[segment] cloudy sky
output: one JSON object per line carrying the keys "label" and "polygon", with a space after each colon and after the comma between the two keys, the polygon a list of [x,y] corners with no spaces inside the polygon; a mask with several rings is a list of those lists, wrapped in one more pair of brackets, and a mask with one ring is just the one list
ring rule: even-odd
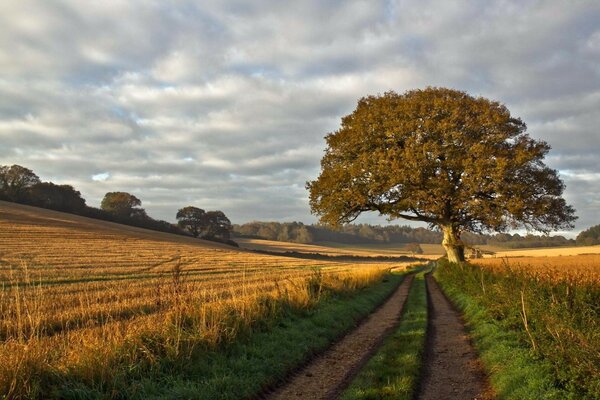
{"label": "cloudy sky", "polygon": [[600,222],[600,3],[596,1],[325,1],[187,1],[109,0],[103,1],[7,0],[0,3],[0,164],[20,164],[33,169],[43,180],[72,184],[96,207],[106,191],[127,190],[140,198],[150,215],[172,221],[177,208],[190,204],[223,211],[236,223],[254,220],[315,221],[310,214],[304,182],[317,176],[326,133],[336,130],[342,116],[351,112],[362,95],[435,86],[452,87],[500,101],[528,124],[530,135],[548,141],[553,148],[546,163],[559,170],[567,186],[566,197],[579,214],[578,230]]}

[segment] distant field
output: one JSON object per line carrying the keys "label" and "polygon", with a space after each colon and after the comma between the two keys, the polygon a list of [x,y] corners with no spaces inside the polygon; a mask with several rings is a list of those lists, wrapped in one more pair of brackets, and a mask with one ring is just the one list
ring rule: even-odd
{"label": "distant field", "polygon": [[472,261],[474,264],[490,268],[495,271],[501,271],[509,269],[525,271],[534,275],[551,281],[563,279],[568,279],[580,282],[592,282],[600,284],[600,254],[590,254],[586,255],[581,255],[532,257],[498,258],[480,259]]}
{"label": "distant field", "polygon": [[[508,250],[495,248],[496,253],[494,257],[541,257],[564,256],[569,256],[587,254],[600,254],[600,245],[594,246],[561,247],[547,248],[538,248],[528,249]],[[491,257],[486,255],[485,257]]]}
{"label": "distant field", "polygon": [[[371,257],[378,257],[411,256],[412,254],[406,250],[404,245],[390,244],[362,244],[356,245],[327,242],[321,242],[313,244],[304,244],[256,239],[240,239],[236,239],[242,248],[276,252],[286,252],[317,253],[332,256],[342,256],[340,255]],[[428,259],[434,259],[439,257],[444,254],[442,246],[433,244],[420,244],[425,254],[416,256]]]}
{"label": "distant field", "polygon": [[[0,337],[0,393],[25,393],[41,373],[56,377],[62,374],[81,374],[84,381],[93,381],[123,364],[152,363],[152,357],[183,351],[183,337],[209,347],[231,339],[241,330],[272,312],[272,303],[264,299],[283,299],[300,307],[313,301],[313,282],[348,291],[379,279],[384,271],[392,267],[403,268],[399,263],[358,264],[328,261],[318,261],[261,255],[210,242],[146,230],[0,201]],[[180,334],[189,326],[194,326],[192,338]],[[152,346],[143,343],[151,338]]]}

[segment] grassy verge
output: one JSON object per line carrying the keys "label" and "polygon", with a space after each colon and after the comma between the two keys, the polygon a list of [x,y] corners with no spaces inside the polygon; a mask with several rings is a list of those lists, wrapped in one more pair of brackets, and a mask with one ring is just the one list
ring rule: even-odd
{"label": "grassy verge", "polygon": [[391,274],[378,284],[351,292],[333,293],[323,297],[314,307],[304,309],[285,308],[279,316],[263,324],[262,328],[255,328],[251,335],[241,336],[233,342],[214,350],[199,349],[190,352],[188,357],[165,361],[159,359],[152,369],[144,374],[145,378],[123,379],[110,387],[100,387],[78,383],[64,384],[53,393],[54,398],[106,398],[149,399],[158,398],[231,399],[252,398],[283,379],[292,371],[307,361],[313,355],[328,347],[331,342],[355,326],[356,322],[370,313],[390,295],[402,281],[403,275]]}
{"label": "grassy verge", "polygon": [[394,399],[413,399],[421,369],[427,325],[427,304],[424,271],[416,275],[406,302],[402,318],[397,330],[387,339],[382,347],[360,372],[349,387],[341,396],[341,400]]}
{"label": "grassy verge", "polygon": [[446,293],[463,312],[469,324],[476,345],[483,361],[491,375],[491,382],[500,399],[569,399],[600,398],[598,314],[599,295],[597,287],[579,285],[575,282],[550,282],[516,271],[492,272],[478,266],[443,263],[435,275]]}

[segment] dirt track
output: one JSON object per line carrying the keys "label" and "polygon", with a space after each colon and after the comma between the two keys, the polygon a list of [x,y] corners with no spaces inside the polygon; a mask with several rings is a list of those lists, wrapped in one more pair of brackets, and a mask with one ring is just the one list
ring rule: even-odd
{"label": "dirt track", "polygon": [[449,400],[490,399],[494,398],[476,352],[470,342],[461,317],[445,296],[432,276],[428,274],[426,279],[429,299],[429,321],[424,373],[420,386],[419,400],[435,400],[442,399]]}
{"label": "dirt track", "polygon": [[409,275],[399,287],[386,302],[353,331],[344,337],[332,347],[301,370],[283,387],[264,397],[269,400],[309,399],[313,400],[328,399],[335,399],[351,380],[359,369],[370,357],[385,338],[398,323],[413,279],[413,275]]}

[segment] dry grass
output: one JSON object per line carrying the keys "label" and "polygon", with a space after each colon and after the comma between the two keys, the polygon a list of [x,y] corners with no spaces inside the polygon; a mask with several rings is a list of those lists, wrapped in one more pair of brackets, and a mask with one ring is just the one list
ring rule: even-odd
{"label": "dry grass", "polygon": [[[600,254],[548,257],[526,257],[473,260],[473,265],[449,265],[439,269],[438,275],[448,289],[456,295],[467,295],[485,308],[492,321],[500,322],[503,329],[517,333],[520,340],[528,345],[535,356],[548,362],[557,387],[567,390],[571,395],[561,395],[555,398],[600,399],[600,333]],[[519,386],[522,377],[513,382]]]}
{"label": "dry grass", "polygon": [[254,254],[203,241],[103,222],[56,212],[0,202],[0,392],[14,398],[39,396],[39,382],[63,376],[75,376],[83,382],[111,382],[124,367],[133,370],[151,367],[160,359],[182,357],[199,347],[214,348],[252,329],[257,322],[267,320],[285,307],[302,308],[311,307],[325,291],[351,291],[378,281],[388,269],[399,265],[385,263],[364,265],[336,262],[303,260]]}
{"label": "dry grass", "polygon": [[[600,255],[583,256],[539,257],[475,260],[471,263],[459,264],[441,263],[436,274],[444,289],[463,309],[474,328],[475,337],[484,361],[492,371],[492,381],[501,398],[513,398],[600,399],[600,298]],[[524,345],[528,350],[523,353]]]}
{"label": "dry grass", "polygon": [[497,272],[505,271],[509,269],[513,270],[524,271],[539,278],[551,281],[569,280],[575,283],[593,283],[600,284],[600,254],[583,255],[544,257],[497,258],[473,260],[473,263],[493,270]]}

